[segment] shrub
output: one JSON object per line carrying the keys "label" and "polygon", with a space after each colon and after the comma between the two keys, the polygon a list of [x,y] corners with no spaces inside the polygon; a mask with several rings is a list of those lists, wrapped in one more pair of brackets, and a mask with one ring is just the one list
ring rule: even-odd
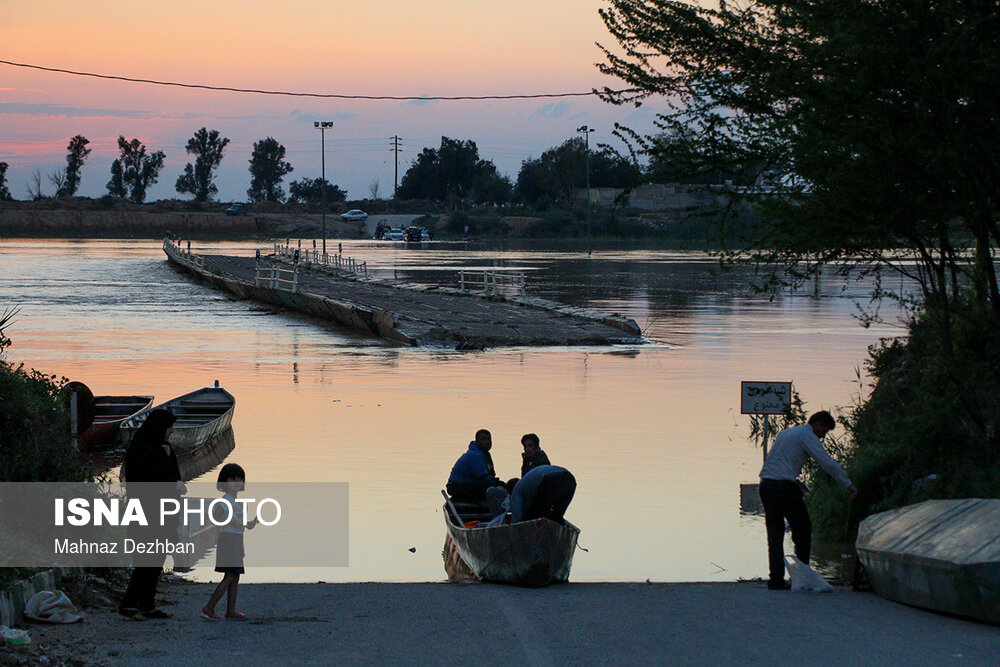
{"label": "shrub", "polygon": [[0,481],[18,482],[39,481],[85,481],[86,475],[78,455],[71,447],[68,430],[68,420],[57,378],[23,366],[9,363],[4,355],[11,342],[2,332],[17,311],[7,310],[0,317],[0,424]]}
{"label": "shrub", "polygon": [[[942,336],[935,312],[926,310],[909,324],[907,340],[883,341],[871,348],[867,369],[874,381],[870,397],[843,415],[849,437],[832,454],[842,462],[860,494],[851,508],[852,524],[870,514],[933,498],[1000,497],[1000,468],[996,464],[1000,448],[1000,372],[1000,335],[992,314],[975,304],[963,304],[952,309],[948,336]],[[844,530],[847,497],[825,474],[814,475],[809,504],[819,529],[833,534]]]}

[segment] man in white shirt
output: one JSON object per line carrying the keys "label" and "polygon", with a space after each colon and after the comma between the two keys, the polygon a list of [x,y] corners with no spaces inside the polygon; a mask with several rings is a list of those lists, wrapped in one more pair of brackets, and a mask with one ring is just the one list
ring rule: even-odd
{"label": "man in white shirt", "polygon": [[802,489],[797,480],[808,457],[813,458],[821,468],[848,489],[849,498],[853,500],[858,493],[844,470],[824,449],[821,440],[827,433],[835,428],[835,420],[829,412],[821,411],[812,415],[806,424],[787,429],[778,434],[760,472],[759,493],[765,512],[769,562],[768,589],[779,590],[790,588],[784,577],[784,525],[786,519],[791,529],[796,557],[805,564],[809,563],[811,544],[811,524],[803,498]]}

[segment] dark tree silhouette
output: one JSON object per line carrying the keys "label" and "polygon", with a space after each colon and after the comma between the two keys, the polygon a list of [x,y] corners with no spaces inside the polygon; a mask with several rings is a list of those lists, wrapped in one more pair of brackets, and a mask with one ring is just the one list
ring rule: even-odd
{"label": "dark tree silhouette", "polygon": [[57,197],[76,195],[81,179],[81,170],[87,158],[91,152],[91,148],[86,148],[90,141],[82,135],[77,135],[70,139],[67,149],[66,165],[64,179],[56,193]]}
{"label": "dark tree silhouette", "polygon": [[109,192],[112,196],[127,197],[136,203],[142,203],[145,199],[148,188],[157,182],[159,173],[163,166],[165,155],[161,150],[147,154],[145,145],[135,138],[130,141],[119,135],[118,142],[121,157],[112,163],[111,170],[112,177],[107,186]]}
{"label": "dark tree silhouette", "polygon": [[12,197],[6,182],[6,173],[9,167],[8,162],[0,162],[0,200],[10,200]]}
{"label": "dark tree silhouette", "polygon": [[180,193],[188,193],[194,195],[195,200],[201,202],[209,201],[219,191],[214,182],[214,173],[221,162],[225,149],[229,142],[228,138],[222,138],[217,130],[208,131],[204,126],[187,142],[186,149],[188,153],[196,156],[194,164],[188,163],[176,182],[176,190]]}
{"label": "dark tree silhouette", "polygon": [[[318,203],[322,202],[324,180],[320,178],[314,179],[305,178],[290,182],[289,191],[289,199],[296,202],[309,203]],[[326,202],[341,202],[346,200],[347,192],[341,189],[336,185],[326,182]]]}
{"label": "dark tree silhouette", "polygon": [[[664,100],[654,137],[619,128],[620,133],[663,164],[679,157],[700,164],[705,171],[738,172],[750,166],[768,175],[749,190],[733,188],[733,196],[752,197],[761,205],[767,224],[755,226],[740,247],[762,249],[751,258],[768,273],[768,288],[797,283],[829,264],[842,274],[876,277],[886,270],[914,278],[922,292],[920,301],[940,318],[942,336],[949,335],[950,305],[970,295],[1000,323],[1000,291],[994,257],[1000,242],[1000,123],[996,122],[1000,99],[1000,13],[993,1],[758,0],[752,3],[718,3],[717,7],[676,0],[611,0],[600,13],[616,44],[605,49],[600,71],[625,83],[623,90],[601,89],[603,99],[618,105]],[[881,281],[876,296],[890,294]],[[971,239],[973,252],[962,250]]]}
{"label": "dark tree silhouette", "polygon": [[447,201],[451,204],[470,199],[479,202],[503,202],[509,199],[511,188],[510,182],[500,174],[493,163],[480,158],[476,144],[470,140],[458,140],[442,137],[439,149],[425,148],[403,176],[397,194],[401,199],[421,199]]}
{"label": "dark tree silhouette", "polygon": [[[586,186],[587,147],[583,138],[575,137],[547,150],[538,158],[523,161],[517,180],[517,195],[523,201],[534,202],[542,198],[548,198],[554,201],[571,201],[576,193]],[[590,149],[590,181],[592,187],[630,188],[640,181],[640,170],[630,161],[608,148]]]}
{"label": "dark tree silhouette", "polygon": [[251,178],[251,185],[247,192],[249,199],[254,202],[269,201],[280,202],[284,200],[285,194],[280,184],[284,176],[293,171],[293,167],[284,160],[286,151],[284,146],[272,137],[268,137],[254,143],[252,154],[249,161]]}

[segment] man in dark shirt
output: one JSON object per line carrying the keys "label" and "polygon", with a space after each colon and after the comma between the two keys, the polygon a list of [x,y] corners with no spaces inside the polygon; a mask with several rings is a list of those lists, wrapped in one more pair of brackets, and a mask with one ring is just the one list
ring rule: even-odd
{"label": "man in dark shirt", "polygon": [[538,466],[551,464],[548,457],[540,447],[539,437],[533,433],[528,433],[521,437],[521,443],[524,450],[522,457],[521,477],[523,477],[532,469]]}

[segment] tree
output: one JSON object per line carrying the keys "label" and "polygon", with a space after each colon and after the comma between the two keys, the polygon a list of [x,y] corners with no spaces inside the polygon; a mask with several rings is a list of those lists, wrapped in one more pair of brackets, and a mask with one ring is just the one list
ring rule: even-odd
{"label": "tree", "polygon": [[324,182],[326,189],[326,202],[341,202],[346,200],[347,192],[335,185],[324,181],[320,178],[314,179],[305,178],[290,182],[289,191],[289,199],[294,202],[311,203],[322,203]]}
{"label": "tree", "polygon": [[118,142],[120,157],[113,162],[111,168],[112,176],[106,187],[112,196],[127,198],[138,204],[144,201],[149,187],[157,182],[159,173],[163,166],[165,155],[161,150],[147,154],[145,145],[135,138],[130,141],[119,135]]}
{"label": "tree", "polygon": [[376,177],[369,183],[368,187],[372,200],[378,200],[379,197],[380,183],[379,179]]}
{"label": "tree", "polygon": [[397,193],[399,198],[447,201],[453,205],[463,200],[484,201],[507,201],[494,198],[505,194],[509,199],[510,183],[501,176],[493,163],[480,158],[476,144],[470,140],[458,140],[442,137],[439,149],[425,148],[403,176]]}
{"label": "tree", "polygon": [[[639,104],[660,95],[667,105],[656,121],[667,142],[619,127],[619,133],[654,158],[676,150],[696,156],[705,168],[731,169],[750,165],[773,178],[748,194],[760,198],[768,222],[747,242],[763,250],[752,255],[760,266],[771,267],[768,286],[803,280],[824,265],[834,264],[843,274],[880,277],[887,268],[915,279],[921,290],[920,302],[938,322],[942,336],[949,336],[951,305],[968,293],[1000,322],[1000,294],[992,253],[1000,243],[996,192],[1000,186],[1000,86],[1000,15],[994,3],[975,0],[895,0],[762,0],[746,6],[721,3],[717,10],[675,0],[614,0],[600,14],[621,49],[617,54],[607,47],[600,70],[627,83],[627,91],[601,90],[602,98],[614,104]],[[901,261],[897,248],[905,249],[917,262]],[[892,295],[879,284],[875,296]],[[960,250],[967,242],[975,247],[971,254]]]}
{"label": "tree", "polygon": [[9,167],[8,162],[0,162],[0,201],[5,200],[11,200],[12,198],[11,194],[7,185],[6,174]]}
{"label": "tree", "polygon": [[67,165],[64,172],[65,178],[62,184],[58,187],[56,197],[74,196],[79,188],[81,178],[80,171],[91,151],[87,146],[90,141],[82,135],[76,135],[70,139],[67,149]]}
{"label": "tree", "polygon": [[40,169],[34,168],[29,179],[27,186],[28,199],[36,201],[43,198],[42,185],[43,176]]}
{"label": "tree", "polygon": [[[657,117],[658,135],[644,137],[622,126],[618,132],[651,157],[689,160],[707,169],[756,169],[769,177],[730,194],[755,202],[766,217],[747,240],[749,258],[766,272],[766,287],[799,282],[826,265],[842,275],[874,277],[873,298],[896,297],[911,308],[906,338],[873,346],[867,369],[875,383],[844,420],[852,438],[838,452],[860,492],[851,519],[929,497],[995,497],[1000,491],[1000,472],[995,465],[1000,436],[1000,295],[993,256],[1000,242],[997,193],[1000,189],[1000,86],[1000,17],[995,0],[760,0],[744,6],[720,2],[716,10],[672,0],[612,0],[601,16],[621,51],[606,49],[601,71],[625,81],[625,91],[601,90],[602,97],[613,104],[641,104],[658,96],[667,106]],[[848,506],[843,493],[824,492],[829,483],[820,481],[809,495],[813,509],[823,507],[822,522],[841,531]],[[887,289],[880,276],[888,270],[912,278],[920,292],[914,297]]]}
{"label": "tree", "polygon": [[439,171],[437,150],[431,148],[424,148],[404,174],[397,191],[397,197],[403,199],[419,199],[438,200],[443,199],[443,193],[438,176]]}
{"label": "tree", "polygon": [[111,166],[111,178],[107,185],[107,189],[110,196],[126,199],[128,195],[128,190],[125,185],[124,181],[122,163],[118,160],[114,160]]}
{"label": "tree", "polygon": [[221,137],[217,130],[208,131],[204,126],[187,142],[186,152],[196,156],[194,164],[188,163],[176,182],[176,190],[180,193],[188,193],[194,195],[196,201],[203,202],[208,201],[219,192],[214,182],[214,173],[220,164],[226,147],[229,143],[229,139]]}
{"label": "tree", "polygon": [[254,143],[249,169],[251,176],[251,185],[247,192],[249,199],[254,202],[267,201],[282,202],[286,195],[280,185],[284,176],[293,171],[293,167],[284,160],[286,151],[284,146],[270,136]]}
{"label": "tree", "polygon": [[[517,184],[518,196],[524,201],[533,203],[544,197],[554,200],[571,201],[579,190],[586,187],[587,177],[587,148],[583,138],[574,137],[555,147],[543,152],[539,158],[524,160],[518,175]],[[607,146],[589,152],[591,187],[631,188],[641,180],[639,170],[632,162],[616,153]]]}

